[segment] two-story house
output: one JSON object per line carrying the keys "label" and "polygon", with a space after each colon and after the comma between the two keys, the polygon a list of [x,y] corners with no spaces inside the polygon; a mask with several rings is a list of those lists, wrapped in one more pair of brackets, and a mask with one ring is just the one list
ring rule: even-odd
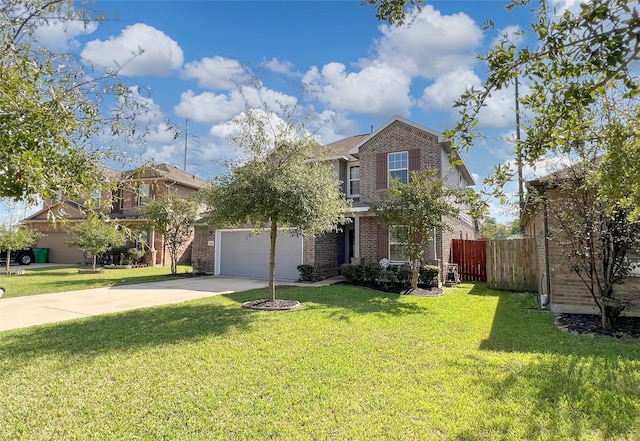
{"label": "two-story house", "polygon": [[[147,227],[146,221],[140,214],[140,210],[148,200],[160,198],[165,193],[171,191],[186,196],[206,186],[208,181],[167,163],[158,165],[146,166],[122,172],[102,167],[100,170],[104,184],[103,188],[92,191],[93,201],[74,201],[65,199],[61,194],[51,200],[45,200],[42,209],[23,221],[28,227],[41,231],[44,235],[37,240],[36,247],[49,249],[48,260],[52,263],[66,263],[75,264],[85,262],[84,254],[79,248],[66,246],[69,236],[69,228],[84,219],[83,211],[90,207],[95,207],[107,212],[111,218],[139,233],[139,242],[145,244],[146,253],[143,261],[152,265],[169,263],[169,256],[164,253],[164,238]],[[187,243],[179,255],[181,263],[191,261],[191,243]],[[64,223],[50,223],[52,217],[65,219]],[[134,237],[129,245],[136,246]]]}
{"label": "two-story house", "polygon": [[[410,171],[435,169],[448,185],[464,188],[475,184],[464,162],[452,167],[449,160],[452,153],[449,143],[443,141],[443,134],[397,116],[370,134],[349,137],[319,148],[316,153],[334,165],[337,177],[342,183],[343,191],[353,202],[351,213],[352,222],[344,226],[340,233],[330,233],[315,237],[298,237],[282,234],[278,239],[276,254],[276,278],[294,280],[298,278],[297,266],[303,263],[313,265],[319,277],[329,277],[337,274],[341,264],[364,259],[376,262],[385,257],[395,263],[406,262],[406,257],[394,236],[394,232],[383,227],[370,210],[371,205],[378,201],[385,189],[394,181],[407,183]],[[193,251],[193,263],[199,262],[204,269],[217,275],[224,275],[266,278],[268,274],[269,233],[251,235],[252,230],[243,228],[218,230],[203,225],[197,228]],[[451,238],[476,239],[476,228],[469,214],[463,209],[458,219],[450,219],[451,232],[437,232],[425,255],[428,262],[441,264],[450,262]]]}

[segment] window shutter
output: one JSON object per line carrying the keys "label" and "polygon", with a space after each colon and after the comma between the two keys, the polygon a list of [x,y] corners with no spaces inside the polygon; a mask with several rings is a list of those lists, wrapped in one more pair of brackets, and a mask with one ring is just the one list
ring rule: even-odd
{"label": "window shutter", "polygon": [[420,149],[411,149],[413,150],[409,150],[408,155],[409,163],[408,165],[409,171],[416,171],[420,170]]}
{"label": "window shutter", "polygon": [[378,153],[376,156],[376,190],[387,188],[388,184],[387,183],[387,153]]}
{"label": "window shutter", "polygon": [[379,223],[377,231],[377,259],[378,261],[383,258],[388,257],[388,245],[389,247],[388,238],[388,229]]}

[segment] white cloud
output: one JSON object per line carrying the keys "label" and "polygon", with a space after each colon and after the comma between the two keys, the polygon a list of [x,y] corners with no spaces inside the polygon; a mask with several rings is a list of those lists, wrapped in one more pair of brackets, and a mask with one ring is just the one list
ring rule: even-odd
{"label": "white cloud", "polygon": [[476,62],[476,49],[480,44],[483,37],[482,31],[472,19],[463,13],[448,15],[443,15],[430,5],[426,5],[421,12],[412,12],[407,21],[408,25],[399,27],[381,24],[380,29],[383,35],[376,45],[376,49],[378,54],[377,61],[393,66],[399,66],[409,75],[413,77],[433,78],[461,67],[470,66]]}
{"label": "white cloud", "polygon": [[35,37],[39,44],[51,51],[55,53],[65,53],[78,48],[80,43],[75,38],[81,35],[87,35],[92,33],[96,30],[98,26],[96,22],[84,22],[75,20],[67,21],[62,21],[54,19],[45,24],[39,25],[35,32]]}
{"label": "white cloud", "polygon": [[344,64],[333,62],[324,66],[320,72],[315,66],[308,71],[303,80],[309,89],[311,94],[315,96],[322,102],[337,110],[366,113],[379,116],[396,114],[408,116],[412,102],[409,88],[411,80],[400,68],[381,63],[375,62],[358,72],[347,72]]}
{"label": "white cloud", "polygon": [[[478,87],[481,83],[480,79],[472,70],[460,68],[444,74],[437,78],[433,84],[425,88],[422,96],[419,102],[420,108],[438,110],[453,111],[453,106],[455,102],[465,90],[475,86]],[[457,117],[457,109],[455,113]]]}
{"label": "white cloud", "polygon": [[496,46],[504,42],[508,42],[517,46],[523,41],[524,37],[522,34],[522,27],[515,25],[510,25],[499,31],[498,35],[491,44],[491,46]]}
{"label": "white cloud", "polygon": [[139,23],[125,28],[118,37],[110,37],[107,41],[94,40],[87,43],[81,55],[83,59],[101,66],[115,70],[119,69],[120,74],[126,76],[138,76],[149,75],[166,76],[181,67],[183,62],[183,51],[176,42],[162,32],[148,25]]}
{"label": "white cloud", "polygon": [[241,112],[244,108],[244,101],[238,92],[229,95],[225,94],[218,94],[210,92],[204,92],[196,96],[193,91],[189,90],[182,93],[180,99],[180,103],[174,107],[174,111],[178,116],[185,117],[198,122],[213,124],[228,120]]}
{"label": "white cloud", "polygon": [[248,76],[246,70],[239,61],[232,59],[227,59],[220,56],[216,56],[211,58],[206,58],[188,63],[184,67],[184,76],[187,78],[193,78],[198,80],[198,86],[216,90],[230,90],[238,87],[239,84],[247,80]]}
{"label": "white cloud", "polygon": [[281,61],[274,57],[271,60],[265,61],[262,63],[265,67],[271,71],[276,73],[280,73],[291,77],[300,76],[299,72],[294,72],[294,64],[288,61]]}

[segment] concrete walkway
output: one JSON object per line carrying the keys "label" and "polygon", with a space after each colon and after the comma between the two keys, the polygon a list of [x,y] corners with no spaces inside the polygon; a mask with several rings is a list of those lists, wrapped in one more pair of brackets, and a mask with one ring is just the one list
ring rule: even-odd
{"label": "concrete walkway", "polygon": [[[216,295],[267,287],[268,281],[262,280],[215,276],[198,277],[105,288],[99,288],[75,291],[0,299],[0,331],[29,327],[30,326],[146,307],[183,302],[189,300]],[[329,279],[315,284],[302,284],[282,281],[277,284],[308,286],[318,286],[330,284],[336,280]]]}

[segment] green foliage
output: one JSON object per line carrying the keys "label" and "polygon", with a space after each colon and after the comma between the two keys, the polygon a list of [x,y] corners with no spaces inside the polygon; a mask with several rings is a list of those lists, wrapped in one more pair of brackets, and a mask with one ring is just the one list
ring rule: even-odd
{"label": "green foliage", "polygon": [[433,265],[426,265],[420,268],[419,277],[420,281],[426,288],[437,287],[439,283],[439,279],[440,267]]}
{"label": "green foliage", "polygon": [[250,225],[256,230],[269,228],[271,236],[270,263],[270,276],[271,298],[275,298],[274,276],[275,272],[275,249],[278,231],[287,228],[289,233],[299,235],[315,235],[335,230],[348,221],[345,215],[350,205],[341,191],[331,165],[325,162],[311,160],[313,146],[318,143],[308,134],[304,126],[296,123],[293,112],[284,120],[267,110],[247,109],[243,115],[234,120],[239,133],[231,139],[241,150],[242,154],[239,162],[230,165],[228,172],[217,178],[212,186],[204,193],[209,207],[209,222],[217,227],[224,226]]}
{"label": "green foliage", "polygon": [[[62,23],[69,21],[83,21],[89,26],[101,19],[100,15],[71,0],[7,0],[0,3],[0,110],[0,198],[33,202],[40,196],[50,198],[59,190],[72,199],[83,199],[101,183],[97,164],[107,157],[116,156],[116,148],[104,144],[105,136],[100,137],[100,145],[94,145],[94,139],[103,134],[128,136],[143,142],[144,127],[136,127],[135,114],[144,109],[143,100],[135,100],[133,90],[118,81],[116,72],[105,73],[93,71],[87,64],[67,53],[54,53],[39,45],[34,30],[54,19]],[[102,111],[108,106],[108,114]]]}
{"label": "green foliage", "polygon": [[520,220],[515,219],[507,223],[498,223],[495,218],[489,217],[480,222],[480,235],[482,238],[493,239],[506,239],[511,237],[520,236]]}
{"label": "green foliage", "polygon": [[149,200],[142,209],[141,213],[147,221],[150,227],[154,228],[158,233],[164,236],[165,243],[170,255],[171,261],[171,270],[174,275],[177,271],[178,252],[193,237],[194,224],[198,210],[198,201],[193,197],[185,197],[170,191],[163,195],[160,199],[154,200]]}
{"label": "green foliage", "polygon": [[[407,265],[398,266],[393,265],[384,270],[377,262],[362,261],[360,264],[343,264],[340,268],[340,272],[345,278],[347,284],[363,286],[373,286],[384,291],[398,293],[402,292],[411,287],[413,274],[413,270]],[[420,268],[419,273],[419,278],[422,284],[427,288],[433,287],[438,285],[439,266],[425,266]]]}
{"label": "green foliage", "polygon": [[33,246],[42,233],[30,229],[22,225],[16,225],[12,226],[0,225],[0,250],[4,250],[6,253],[6,270],[9,271],[10,261],[10,252],[13,251],[29,248]]}
{"label": "green foliage", "polygon": [[92,264],[92,268],[95,270],[97,256],[103,254],[112,246],[119,246],[123,244],[126,238],[124,233],[115,222],[92,211],[87,211],[85,220],[80,221],[69,230],[70,238],[67,242],[67,246],[76,246],[85,252],[93,255]]}
{"label": "green foliage", "polygon": [[400,184],[388,189],[382,201],[372,206],[371,210],[382,224],[388,227],[395,226],[404,226],[408,228],[397,229],[399,242],[407,249],[410,262],[414,262],[411,286],[416,289],[418,281],[420,263],[426,248],[432,239],[434,230],[446,230],[450,229],[447,218],[451,218],[459,215],[458,201],[460,196],[456,190],[447,188],[441,179],[437,178],[435,170],[427,170],[422,172],[411,172],[409,184]]}
{"label": "green foliage", "polygon": [[299,280],[307,282],[311,282],[315,280],[315,270],[313,266],[314,265],[304,264],[302,265],[298,265],[297,268],[298,272],[299,270],[300,275]]}

